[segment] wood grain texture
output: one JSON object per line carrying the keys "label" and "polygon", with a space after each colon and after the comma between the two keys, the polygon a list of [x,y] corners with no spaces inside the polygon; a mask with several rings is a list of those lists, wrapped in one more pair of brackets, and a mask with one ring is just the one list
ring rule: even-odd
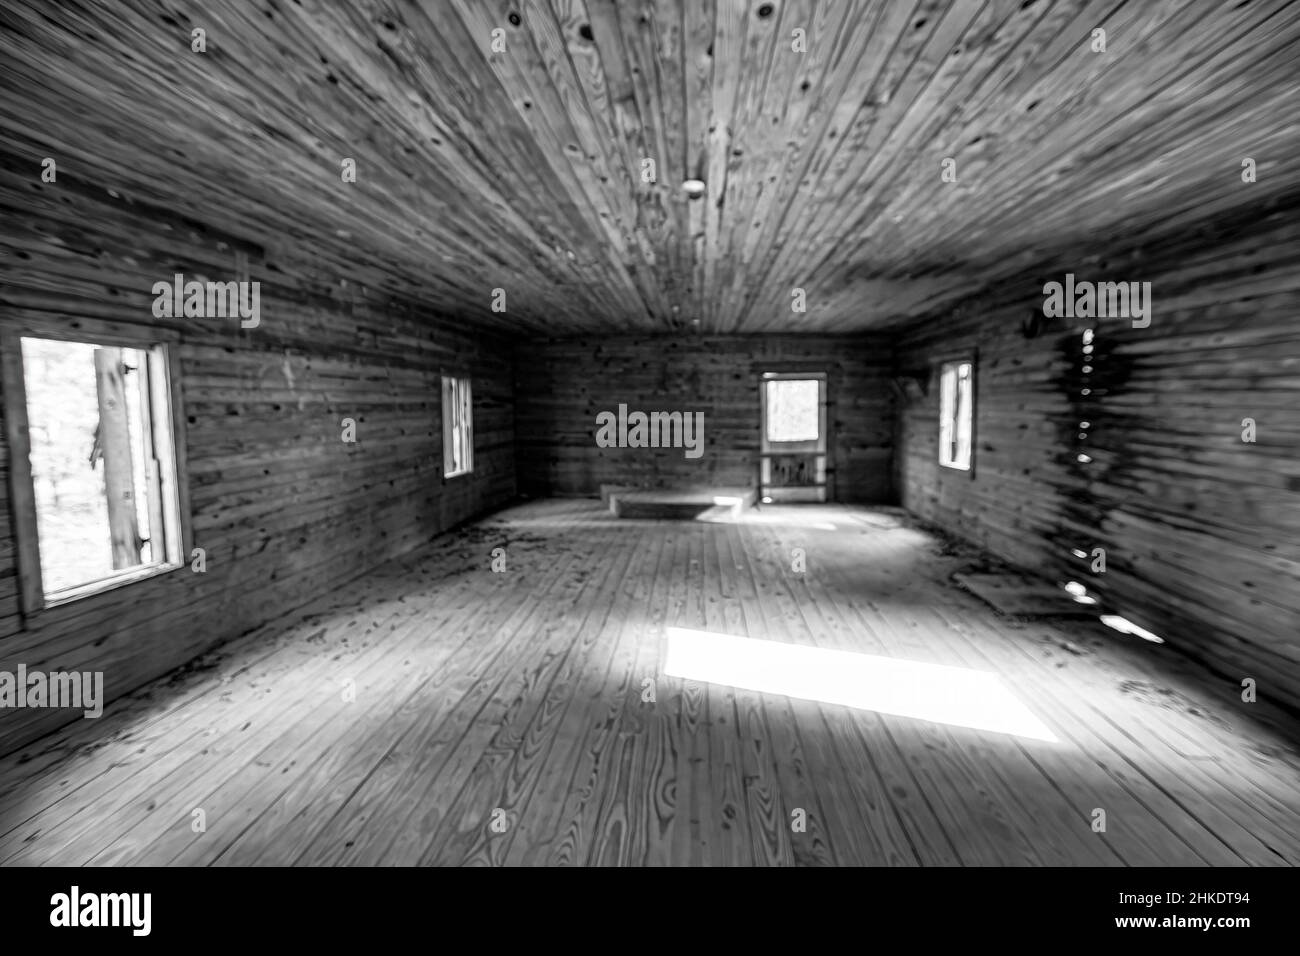
{"label": "wood grain texture", "polygon": [[[194,667],[116,701],[98,724],[82,720],[23,752],[0,758],[0,863],[17,864],[833,865],[1279,865],[1300,863],[1299,763],[1293,725],[1271,704],[1245,705],[1171,648],[1115,642],[1097,622],[1004,619],[948,579],[982,557],[975,549],[921,533],[901,511],[832,505],[763,508],[734,523],[624,521],[592,502],[554,500],[518,506],[452,532],[299,610],[279,625],[222,646]],[[995,673],[1060,739],[1051,743],[665,676],[662,669],[668,625]],[[792,547],[807,549],[807,572],[789,570]],[[491,571],[490,549],[506,548],[507,571]],[[1091,812],[1107,809],[1108,831],[1092,833]],[[808,814],[805,832],[790,827],[796,808]],[[196,807],[206,811],[205,832],[190,827]],[[354,701],[339,694],[344,677],[355,680]]]}
{"label": "wood grain texture", "polygon": [[[903,502],[908,509],[979,544],[1000,557],[1060,581],[1078,580],[1120,613],[1207,662],[1237,686],[1251,677],[1275,700],[1300,708],[1300,426],[1295,415],[1300,363],[1295,317],[1300,301],[1300,239],[1293,204],[1280,211],[1254,210],[1190,232],[1178,243],[1115,242],[1104,256],[1081,257],[1071,267],[1080,279],[1150,281],[1153,307],[1149,328],[1135,328],[1127,319],[1057,320],[1036,339],[1025,339],[1021,325],[1042,310],[1044,282],[1063,280],[1063,274],[1037,270],[902,337],[898,353],[899,369],[930,379],[930,393],[901,409],[899,468]],[[978,347],[974,475],[938,467],[936,360]],[[1082,355],[1082,328],[1095,327],[1094,353]],[[1106,572],[1093,573],[1093,548],[1106,551]],[[1243,441],[1246,418],[1256,421],[1257,441]]]}
{"label": "wood grain texture", "polygon": [[[113,698],[183,664],[221,641],[247,632],[466,518],[507,501],[514,492],[512,367],[509,349],[496,339],[470,336],[416,303],[356,286],[349,272],[326,279],[318,262],[268,256],[238,239],[181,218],[171,210],[118,199],[63,175],[43,193],[5,181],[0,191],[0,254],[6,266],[0,294],[0,322],[95,336],[103,328],[167,335],[177,366],[175,411],[184,425],[182,506],[196,546],[206,550],[206,572],[182,569],[24,617],[20,612],[14,549],[35,535],[18,540],[11,522],[8,442],[0,452],[0,669],[103,670],[106,695]],[[261,282],[261,325],[241,330],[239,318],[156,319],[151,286],[179,272],[190,278],[233,279],[238,249],[246,250],[251,279]],[[451,368],[474,377],[475,474],[443,481],[438,376]],[[8,752],[78,714],[56,709],[11,709],[0,718],[0,752]],[[344,417],[356,421],[356,443],[342,442]],[[3,409],[11,421],[23,410]],[[14,369],[7,349],[5,371]]]}
{"label": "wood grain texture", "polygon": [[[58,195],[40,183],[41,163],[140,202],[162,205],[278,254],[295,250],[330,273],[407,296],[473,323],[543,335],[664,332],[863,331],[913,322],[1033,263],[1138,225],[1175,238],[1183,224],[1240,206],[1242,159],[1258,163],[1250,199],[1277,198],[1300,181],[1300,130],[1288,118],[1299,90],[1293,65],[1300,40],[1300,12],[1284,0],[1212,5],[1182,0],[1032,2],[957,0],[491,0],[351,0],[186,0],[161,8],[148,0],[112,4],[7,3],[0,45],[0,124],[15,183]],[[691,201],[680,188],[686,177],[705,180],[705,196]],[[794,288],[806,290],[807,313],[790,311]],[[492,312],[493,289],[507,291],[507,312]],[[191,50],[191,30],[205,30],[206,53]],[[356,160],[356,182],[341,180],[343,159]],[[956,182],[942,179],[944,159],[955,160]],[[1105,53],[1091,48],[1096,29],[1106,30]]]}
{"label": "wood grain texture", "polygon": [[[650,487],[756,487],[761,433],[760,376],[763,371],[804,371],[827,373],[830,500],[888,502],[894,499],[892,343],[886,336],[862,336],[620,337],[533,342],[520,348],[517,363],[517,467],[521,492],[543,495],[596,495],[602,484],[643,485]],[[630,410],[703,412],[705,446],[700,458],[686,458],[681,448],[603,448],[596,446],[596,415],[603,410],[617,413],[620,403]]]}

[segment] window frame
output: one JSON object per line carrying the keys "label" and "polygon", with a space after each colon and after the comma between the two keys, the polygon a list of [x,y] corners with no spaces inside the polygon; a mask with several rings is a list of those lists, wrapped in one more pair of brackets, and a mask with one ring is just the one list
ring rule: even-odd
{"label": "window frame", "polygon": [[[141,581],[158,577],[186,567],[193,541],[189,496],[183,397],[180,382],[179,333],[173,330],[142,327],[89,318],[38,319],[5,317],[0,323],[0,369],[9,460],[9,489],[21,613],[26,619],[56,608],[84,601]],[[122,571],[66,589],[51,597],[45,593],[40,556],[40,540],[32,473],[26,384],[21,338],[34,338],[149,351],[162,347],[165,394],[170,415],[171,463],[176,503],[173,552],[164,561]]]}
{"label": "window frame", "polygon": [[[761,451],[782,454],[825,454],[828,445],[827,434],[828,378],[826,372],[786,372],[768,371],[761,375]],[[817,402],[818,436],[811,439],[787,441],[770,439],[768,435],[769,415],[769,384],[784,381],[815,381],[818,387]]]}
{"label": "window frame", "polygon": [[[969,352],[945,357],[937,361],[937,380],[936,397],[938,408],[937,462],[941,468],[967,474],[973,479],[975,474],[978,412],[978,352],[973,350]],[[955,365],[959,369],[961,365],[970,365],[969,403],[970,435],[968,460],[964,466],[953,461],[946,460],[944,435],[948,424],[944,408],[944,381],[947,370]],[[954,407],[954,416],[951,420],[951,428],[956,429],[959,423]],[[954,395],[954,401],[961,392],[958,387]]]}
{"label": "window frame", "polygon": [[[442,418],[443,480],[466,476],[474,474],[474,426],[472,377],[466,373],[444,372],[441,376],[440,398]],[[465,460],[460,469],[454,470],[452,435],[457,429],[456,415],[458,410],[462,413],[461,430],[463,434],[463,447]],[[463,397],[457,394],[462,387],[464,392]]]}

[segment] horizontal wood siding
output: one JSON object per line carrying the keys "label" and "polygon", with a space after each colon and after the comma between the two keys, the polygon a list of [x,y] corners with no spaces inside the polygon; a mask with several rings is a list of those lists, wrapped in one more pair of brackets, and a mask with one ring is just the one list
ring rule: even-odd
{"label": "horizontal wood siding", "polygon": [[[1063,280],[1063,274],[1036,274],[1002,296],[974,302],[901,338],[898,370],[928,376],[929,392],[901,410],[900,480],[904,505],[1014,563],[1084,583],[1130,619],[1206,661],[1234,681],[1255,677],[1261,695],[1300,707],[1300,336],[1300,232],[1293,207],[1167,244],[1155,255],[1136,252],[1076,266],[1078,279],[1152,282],[1151,326],[1141,330],[1125,319],[1059,320],[1030,340],[1020,330],[1042,308],[1044,282]],[[947,355],[978,347],[975,472],[973,476],[937,466],[937,362]],[[1089,324],[1097,329],[1090,380],[1082,379],[1081,330]],[[1093,548],[1105,548],[1106,573],[1092,573]],[[1257,442],[1242,441],[1245,418],[1256,420]],[[1080,441],[1080,420],[1092,425]]]}
{"label": "horizontal wood siding", "polygon": [[[825,371],[828,375],[831,490],[834,500],[874,502],[893,501],[893,408],[890,340],[883,336],[741,336],[737,337],[688,337],[590,338],[531,343],[519,352],[517,363],[518,418],[518,472],[521,491],[538,495],[580,496],[597,494],[601,484],[633,484],[651,487],[676,487],[692,485],[751,486],[757,482],[760,429],[759,376],[763,370]],[[596,446],[596,415],[603,411],[617,412],[620,403],[632,410],[704,412],[704,447],[701,458],[686,458],[681,449],[603,448]]]}
{"label": "horizontal wood siding", "polygon": [[[111,699],[171,670],[217,644],[269,621],[475,514],[514,496],[512,375],[507,347],[452,331],[410,305],[356,287],[305,262],[274,258],[192,223],[82,187],[60,169],[58,184],[0,188],[0,318],[53,320],[71,325],[81,317],[178,330],[194,545],[206,550],[206,573],[180,570],[25,617],[20,614],[8,480],[9,448],[0,452],[0,669],[103,671],[106,697]],[[238,319],[154,319],[152,285],[181,271],[187,278],[235,279],[235,250],[248,254],[249,279],[261,281],[261,326],[242,330]],[[475,473],[443,482],[439,376],[444,370],[470,373],[474,380]],[[81,714],[77,711],[46,709],[0,710],[0,752],[6,752]],[[355,422],[355,444],[342,441],[344,418]]]}

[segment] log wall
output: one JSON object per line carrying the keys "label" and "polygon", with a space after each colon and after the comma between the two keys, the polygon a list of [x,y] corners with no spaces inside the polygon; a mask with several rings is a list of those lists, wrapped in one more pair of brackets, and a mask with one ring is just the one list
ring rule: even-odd
{"label": "log wall", "polygon": [[[762,371],[825,371],[828,375],[829,493],[832,500],[885,502],[894,501],[892,360],[891,341],[885,336],[765,336],[668,336],[570,339],[529,344],[517,359],[518,425],[518,471],[520,490],[535,495],[586,496],[597,494],[602,484],[635,484],[649,487],[752,486],[757,483],[761,412],[758,381]],[[603,448],[596,446],[596,415],[602,411],[617,412],[620,402],[630,410],[704,412],[705,450],[699,459],[685,458],[681,449]]]}
{"label": "log wall", "polygon": [[[496,340],[468,337],[404,302],[351,286],[306,257],[266,256],[261,250],[154,208],[116,198],[61,171],[56,186],[17,180],[10,167],[0,191],[0,320],[33,318],[71,324],[84,317],[137,326],[165,326],[178,332],[188,463],[188,485],[195,546],[206,550],[206,572],[183,569],[24,617],[20,612],[8,478],[9,449],[0,443],[0,669],[102,671],[109,700],[166,673],[222,641],[235,637],[428,540],[439,531],[513,497],[513,394],[509,350]],[[261,325],[245,330],[236,319],[154,319],[151,285],[180,271],[188,278],[235,279],[236,251],[246,255],[250,279],[261,281]],[[442,460],[439,374],[445,370],[472,375],[476,442],[474,475],[443,481]],[[0,710],[0,753],[13,750],[81,712],[49,709]],[[356,443],[343,442],[343,418],[356,420]]]}
{"label": "log wall", "polygon": [[[1150,252],[1135,249],[1107,260],[1079,260],[1073,270],[1080,279],[1152,281],[1151,326],[1141,330],[1125,319],[1057,320],[1029,340],[1021,327],[1042,310],[1044,282],[1063,280],[1063,273],[1036,273],[997,298],[985,297],[901,337],[898,369],[928,379],[930,390],[900,413],[900,485],[904,506],[1014,563],[1087,585],[1123,615],[1210,664],[1230,681],[1226,693],[1248,676],[1257,679],[1260,696],[1300,707],[1300,338],[1295,334],[1300,302],[1300,233],[1293,205],[1280,211],[1254,211],[1218,228],[1202,229]],[[937,362],[978,348],[974,474],[937,466]],[[1090,371],[1085,378],[1081,331],[1096,328]],[[1093,573],[1094,548],[1105,549],[1106,572]],[[1243,441],[1243,419],[1256,421],[1257,441]]]}

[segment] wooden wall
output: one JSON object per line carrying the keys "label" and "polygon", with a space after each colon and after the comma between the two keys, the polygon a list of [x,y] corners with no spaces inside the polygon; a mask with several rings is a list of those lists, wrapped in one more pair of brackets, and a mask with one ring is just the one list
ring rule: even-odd
{"label": "wooden wall", "polygon": [[[8,448],[0,446],[0,669],[103,671],[106,697],[117,696],[429,539],[439,531],[513,497],[513,396],[508,347],[448,330],[408,304],[355,288],[305,258],[274,257],[157,209],[125,202],[60,171],[58,184],[42,185],[28,166],[20,177],[11,163],[0,186],[0,318],[53,317],[67,324],[88,317],[134,325],[165,325],[178,331],[194,544],[207,552],[206,573],[184,569],[46,611],[29,621],[20,614],[8,482]],[[262,282],[261,325],[244,331],[236,319],[154,319],[151,284],[175,273],[233,280],[235,250],[248,253],[250,278]],[[444,369],[473,375],[476,447],[474,475],[443,481],[438,377]],[[0,754],[81,714],[66,710],[0,710]],[[356,420],[356,444],[342,442],[343,418]]]}
{"label": "wooden wall", "polygon": [[[827,371],[832,492],[836,501],[893,501],[893,410],[890,339],[883,336],[763,336],[707,337],[686,335],[612,338],[598,337],[530,343],[517,356],[517,468],[521,492],[539,495],[583,496],[597,494],[601,484],[750,486],[756,484],[760,435],[759,374],[765,370]],[[597,413],[616,410],[621,402],[641,411],[703,411],[706,449],[699,459],[687,459],[679,449],[599,448],[595,441]]]}
{"label": "wooden wall", "polygon": [[[1026,339],[1021,324],[1041,309],[1043,284],[1064,274],[1043,272],[918,328],[900,340],[898,369],[928,376],[929,393],[901,410],[900,489],[906,507],[1014,563],[1085,584],[1134,621],[1209,663],[1231,680],[1227,692],[1248,676],[1259,681],[1259,694],[1300,707],[1300,334],[1300,231],[1294,202],[1280,210],[1249,210],[1233,221],[1187,232],[1180,240],[1075,263],[1078,279],[1151,281],[1154,305],[1149,328],[1138,329],[1125,319],[1059,320],[1034,339]],[[976,447],[973,476],[937,466],[937,360],[978,347]],[[1082,378],[1081,329],[1096,327],[1091,374]],[[1104,575],[1071,552],[1106,549]],[[1244,418],[1257,422],[1257,442],[1242,441]],[[1089,438],[1080,441],[1079,421],[1090,421]]]}

